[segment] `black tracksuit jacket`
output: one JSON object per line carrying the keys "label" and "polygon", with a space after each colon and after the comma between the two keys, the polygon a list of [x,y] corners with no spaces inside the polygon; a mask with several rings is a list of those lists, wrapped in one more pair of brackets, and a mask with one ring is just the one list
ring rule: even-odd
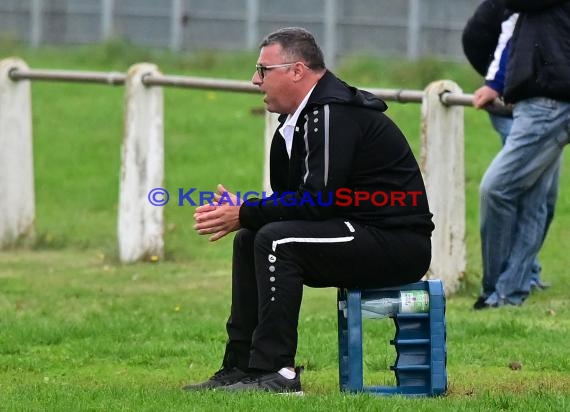
{"label": "black tracksuit jacket", "polygon": [[[423,180],[416,160],[405,138],[397,126],[383,113],[387,108],[385,103],[370,93],[351,87],[327,71],[315,87],[296,125],[290,159],[287,153],[284,140],[278,130],[288,117],[284,114],[279,118],[280,124],[273,137],[270,154],[270,172],[271,184],[275,197],[263,200],[249,200],[240,207],[240,222],[243,227],[255,230],[270,222],[289,220],[325,220],[337,217],[380,228],[403,228],[429,235],[434,227],[432,222]],[[374,201],[362,199],[356,207],[355,192],[360,192],[361,199],[368,193]],[[401,199],[402,193],[407,194],[403,201],[393,200],[394,194]],[[336,197],[337,189],[342,189],[342,197]],[[332,205],[325,205],[331,199]]]}
{"label": "black tracksuit jacket", "polygon": [[570,0],[505,0],[506,7],[515,12],[520,13],[513,35],[506,76],[506,82],[504,94],[505,101],[514,103],[521,100],[536,97],[545,97],[563,101],[570,101]]}

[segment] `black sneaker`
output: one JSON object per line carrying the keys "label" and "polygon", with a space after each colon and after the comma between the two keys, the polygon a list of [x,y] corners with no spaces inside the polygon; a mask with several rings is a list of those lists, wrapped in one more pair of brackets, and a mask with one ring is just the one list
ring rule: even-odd
{"label": "black sneaker", "polygon": [[499,307],[507,304],[506,302],[502,301],[495,303],[492,304],[486,303],[487,298],[481,297],[479,297],[474,304],[473,307],[474,310],[481,310],[491,308],[497,308]]}
{"label": "black sneaker", "polygon": [[225,391],[262,391],[276,393],[280,393],[302,395],[303,393],[301,385],[300,376],[302,368],[296,366],[295,370],[296,376],[292,379],[287,379],[277,372],[271,372],[255,375],[251,375],[232,385],[222,387],[221,389]]}
{"label": "black sneaker", "polygon": [[478,310],[484,309],[489,307],[490,305],[486,303],[486,297],[480,296],[475,302],[473,306],[473,309]]}
{"label": "black sneaker", "polygon": [[191,391],[208,390],[220,388],[228,386],[240,381],[244,378],[248,376],[246,373],[236,367],[228,368],[224,367],[217,371],[212,377],[205,381],[197,384],[190,384],[183,387],[182,389],[186,391]]}
{"label": "black sneaker", "polygon": [[531,291],[534,290],[545,290],[551,287],[551,285],[550,283],[546,283],[539,280],[533,279],[535,280],[532,280],[530,285],[531,287]]}

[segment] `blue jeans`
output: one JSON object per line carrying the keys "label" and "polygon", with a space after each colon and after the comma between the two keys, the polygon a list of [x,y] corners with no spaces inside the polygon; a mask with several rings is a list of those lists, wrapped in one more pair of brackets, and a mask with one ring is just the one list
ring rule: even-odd
{"label": "blue jeans", "polygon": [[546,98],[531,98],[515,104],[512,127],[504,146],[495,158],[484,175],[480,189],[480,209],[483,268],[483,288],[482,295],[490,305],[521,304],[530,293],[532,266],[544,239],[547,217],[546,199],[559,169],[563,147],[570,142],[570,104]]}
{"label": "blue jeans", "polygon": [[[554,215],[557,198],[558,198],[560,166],[562,161],[560,156],[558,162],[558,166],[554,174],[551,185],[548,191],[546,199],[546,207],[547,213],[546,220],[546,224],[543,236],[543,241],[545,239]],[[503,147],[511,130],[513,122],[513,118],[511,117],[500,116],[492,113],[489,113],[490,120],[494,129],[499,135]],[[542,268],[537,257],[534,258],[531,270],[531,285],[537,286],[542,284],[540,278]],[[526,232],[523,228],[523,233]]]}

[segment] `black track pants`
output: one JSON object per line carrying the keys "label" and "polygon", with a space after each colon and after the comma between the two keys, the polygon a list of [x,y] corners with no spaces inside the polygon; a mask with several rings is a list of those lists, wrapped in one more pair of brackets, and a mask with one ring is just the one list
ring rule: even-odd
{"label": "black track pants", "polygon": [[428,269],[431,256],[431,245],[429,236],[402,229],[383,230],[338,219],[323,221],[294,221],[276,222],[263,226],[258,232],[242,228],[234,238],[231,313],[227,323],[228,342],[223,362],[224,366],[236,366],[244,370],[251,368],[272,371],[288,366],[293,366],[297,345],[297,325],[304,285],[315,287],[385,287],[418,281]]}

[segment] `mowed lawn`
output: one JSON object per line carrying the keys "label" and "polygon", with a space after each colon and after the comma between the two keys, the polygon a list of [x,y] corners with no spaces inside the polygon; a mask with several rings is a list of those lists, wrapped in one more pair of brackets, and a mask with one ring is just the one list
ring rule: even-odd
{"label": "mowed lawn", "polygon": [[[173,410],[405,410],[433,411],[479,410],[561,411],[570,409],[570,316],[567,242],[570,238],[569,154],[565,153],[556,216],[540,257],[545,280],[553,287],[533,294],[524,306],[477,312],[470,309],[478,290],[481,273],[478,228],[478,183],[500,145],[484,112],[465,109],[468,267],[461,291],[447,299],[447,330],[449,391],[446,397],[425,400],[338,393],[338,377],[335,289],[306,290],[300,319],[298,363],[304,365],[303,383],[306,395],[298,398],[261,394],[183,393],[181,385],[208,377],[219,367],[225,340],[224,326],[230,303],[231,236],[213,244],[193,233],[192,206],[165,205],[165,259],[155,263],[119,264],[117,257],[116,228],[121,145],[123,132],[123,88],[114,86],[36,82],[32,83],[36,204],[36,239],[30,244],[0,252],[0,410]],[[217,182],[240,191],[261,189],[264,123],[261,96],[170,88],[165,90],[165,188],[174,193],[180,188],[214,191]],[[164,73],[239,79],[250,79],[257,54],[175,56],[168,54],[153,54],[113,42],[105,46],[66,51],[44,49],[33,51],[8,44],[1,56],[19,55],[33,68],[126,71],[131,63],[154,61]],[[357,57],[342,62],[337,72],[351,83],[370,87],[423,89],[431,80],[447,78],[457,81],[466,92],[472,92],[481,80],[466,66],[429,60],[412,63]],[[393,384],[394,348],[387,343],[395,334],[391,320],[366,321],[365,360],[367,384]],[[420,105],[389,103],[388,114],[402,127],[419,158]]]}

